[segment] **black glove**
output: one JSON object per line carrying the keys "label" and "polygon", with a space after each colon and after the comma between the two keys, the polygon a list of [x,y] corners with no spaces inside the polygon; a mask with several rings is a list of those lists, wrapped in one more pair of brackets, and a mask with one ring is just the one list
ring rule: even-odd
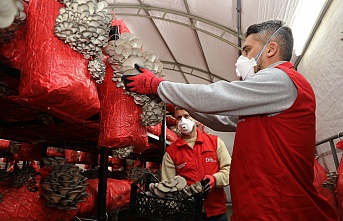
{"label": "black glove", "polygon": [[216,180],[214,176],[212,175],[205,175],[201,181],[202,182],[200,182],[203,188],[202,194],[202,198],[205,199],[210,192],[211,192],[215,185]]}

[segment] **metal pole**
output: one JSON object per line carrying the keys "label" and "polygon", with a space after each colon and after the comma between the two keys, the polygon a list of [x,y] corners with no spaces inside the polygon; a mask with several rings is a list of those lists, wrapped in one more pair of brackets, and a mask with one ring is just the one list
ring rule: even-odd
{"label": "metal pole", "polygon": [[336,150],[333,140],[328,141],[330,142],[330,145],[334,161],[336,168],[337,171],[338,169],[339,164],[338,157],[336,151]]}
{"label": "metal pole", "polygon": [[338,134],[327,138],[317,142],[315,145],[317,146],[327,142],[331,140],[333,140],[337,138],[343,137],[343,132],[339,132]]}
{"label": "metal pole", "polygon": [[161,127],[162,127],[161,135],[160,139],[162,144],[161,143],[162,149],[161,147],[162,151],[162,156],[164,155],[166,147],[166,126],[167,128],[166,123],[166,104],[165,102],[163,106],[164,114]]}
{"label": "metal pole", "polygon": [[343,136],[343,132],[339,132],[338,134],[325,139],[320,141],[316,143],[316,147],[317,146],[324,143],[329,142],[333,157],[336,169],[337,170],[338,170],[339,162],[337,154],[335,145],[334,144],[333,140],[339,138]]}
{"label": "metal pole", "polygon": [[[241,48],[241,37],[240,39],[241,31],[241,0],[237,0],[237,9],[236,7],[237,13],[237,25],[238,41],[238,47]],[[240,57],[241,53],[241,50],[238,50],[238,54]]]}
{"label": "metal pole", "polygon": [[108,148],[104,147],[100,147],[101,149],[100,158],[99,177],[98,189],[97,204],[97,213],[98,221],[107,221],[106,204],[106,199],[107,181],[108,161],[108,155],[109,151]]}

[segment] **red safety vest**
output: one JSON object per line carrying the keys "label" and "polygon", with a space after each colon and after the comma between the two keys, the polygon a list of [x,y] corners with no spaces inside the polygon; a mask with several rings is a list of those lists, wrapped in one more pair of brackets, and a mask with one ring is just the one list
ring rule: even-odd
{"label": "red safety vest", "polygon": [[[197,138],[195,142],[193,149],[181,138],[172,143],[166,150],[169,155],[173,161],[176,169],[176,174],[181,176],[185,178],[188,186],[196,182],[201,180],[205,175],[212,175],[220,170],[219,165],[217,154],[216,152],[217,148],[217,141],[218,137],[204,133],[197,129]],[[204,202],[204,208],[206,213],[208,217],[223,214],[226,212],[226,195],[223,188],[214,188],[207,197]]]}
{"label": "red safety vest", "polygon": [[273,221],[279,220],[288,221],[337,221],[333,208],[322,198],[318,194],[313,186],[314,172],[315,126],[315,110],[316,106],[314,93],[310,85],[304,77],[293,69],[293,63],[285,62],[276,67],[286,72],[297,88],[298,95],[293,105],[288,109],[278,114],[246,116],[239,117],[232,157],[232,164],[230,170],[230,186],[233,210],[232,221],[264,220]]}

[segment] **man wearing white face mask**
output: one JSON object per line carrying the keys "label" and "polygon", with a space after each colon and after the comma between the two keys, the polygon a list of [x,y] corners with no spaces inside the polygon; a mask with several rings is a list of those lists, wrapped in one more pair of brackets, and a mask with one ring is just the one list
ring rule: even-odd
{"label": "man wearing white face mask", "polygon": [[180,107],[176,107],[174,114],[179,129],[181,133],[181,137],[170,145],[167,149],[162,161],[162,167],[161,176],[162,180],[171,180],[176,174],[186,178],[187,186],[202,180],[205,182],[203,196],[205,197],[204,208],[206,213],[202,219],[204,221],[227,221],[226,212],[226,196],[223,187],[229,185],[229,173],[231,161],[231,158],[224,143],[219,137],[205,133],[198,129],[194,119],[189,115],[187,111]]}
{"label": "man wearing white face mask", "polygon": [[236,62],[236,73],[244,80],[230,82],[220,81],[207,85],[184,84],[169,82],[157,77],[144,69],[142,74],[129,78],[130,82],[125,82],[127,89],[138,93],[157,94],[163,101],[183,107],[196,119],[212,129],[220,131],[236,131],[235,140],[232,156],[232,165],[230,169],[230,187],[233,210],[231,221],[262,220],[286,220],[337,221],[336,213],[329,203],[319,196],[313,184],[314,176],[314,169],[315,132],[316,128],[315,115],[316,103],[314,93],[310,84],[301,74],[296,71],[290,61],[293,49],[293,37],[291,29],[278,20],[274,20],[248,26],[242,50],[242,55]]}

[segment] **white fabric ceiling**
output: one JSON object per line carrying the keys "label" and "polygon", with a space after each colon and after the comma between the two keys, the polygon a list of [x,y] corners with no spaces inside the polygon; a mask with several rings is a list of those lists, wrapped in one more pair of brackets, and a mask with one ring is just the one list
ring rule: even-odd
{"label": "white fabric ceiling", "polygon": [[[151,50],[158,53],[164,66],[163,73],[167,80],[184,83],[205,84],[221,80],[233,81],[237,79],[234,65],[239,53],[238,39],[245,31],[249,25],[273,19],[279,19],[285,21],[288,26],[292,28],[295,40],[295,46],[297,50],[304,48],[303,53],[299,56],[294,56],[292,60],[298,67],[299,71],[308,79],[314,88],[317,98],[317,141],[333,135],[343,130],[343,102],[341,85],[343,85],[342,70],[343,58],[342,54],[343,0],[294,0],[290,1],[276,0],[213,0],[209,1],[199,0],[108,0],[118,20],[123,20],[131,31],[144,40],[144,50]],[[238,1],[241,5],[241,31],[238,30],[239,19],[237,15]],[[320,147],[319,152],[326,153],[331,149],[328,147]],[[330,168],[332,159],[328,159]]]}
{"label": "white fabric ceiling", "polygon": [[[234,64],[238,56],[238,36],[241,36],[248,26],[252,24],[272,19],[284,20],[292,29],[301,26],[301,32],[305,33],[311,30],[313,24],[326,0],[317,0],[319,7],[307,0],[286,1],[274,0],[263,1],[251,0],[241,0],[241,30],[239,34],[238,25],[237,8],[239,8],[238,1],[218,0],[205,1],[191,0],[108,0],[114,11],[118,20],[123,20],[128,26],[131,32],[143,39],[145,43],[144,49],[159,53],[160,59],[164,64],[164,73],[167,80],[185,83],[208,83],[224,79],[229,81],[236,80]],[[297,18],[298,12],[303,14],[307,11],[312,11],[316,15],[313,19],[307,18],[306,22]],[[296,44],[299,38],[295,38]]]}

